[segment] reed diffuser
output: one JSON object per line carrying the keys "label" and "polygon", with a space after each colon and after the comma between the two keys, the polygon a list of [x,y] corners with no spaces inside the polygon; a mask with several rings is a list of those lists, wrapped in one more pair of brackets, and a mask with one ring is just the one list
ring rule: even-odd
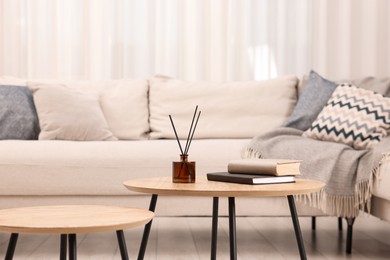
{"label": "reed diffuser", "polygon": [[180,155],[180,161],[174,161],[172,164],[172,181],[175,183],[195,183],[195,161],[188,161],[188,152],[195,132],[201,112],[200,110],[197,115],[198,104],[195,109],[190,128],[188,134],[184,151],[182,148],[173,120],[171,115],[169,115],[170,120],[175,134],[176,139],[178,143],[181,154]]}

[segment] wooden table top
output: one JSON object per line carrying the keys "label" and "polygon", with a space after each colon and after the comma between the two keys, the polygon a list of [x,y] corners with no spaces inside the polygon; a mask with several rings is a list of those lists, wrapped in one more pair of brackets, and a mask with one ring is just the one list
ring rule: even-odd
{"label": "wooden table top", "polygon": [[72,234],[103,231],[113,231],[140,226],[146,224],[154,217],[154,213],[147,210],[112,206],[88,205],[64,205],[60,206],[43,206],[33,207],[13,208],[0,210],[0,231],[16,233],[62,234]]}
{"label": "wooden table top", "polygon": [[320,191],[325,185],[323,182],[314,180],[302,179],[296,179],[295,183],[272,184],[266,185],[253,185],[230,183],[226,182],[208,181],[206,176],[197,176],[195,183],[172,183],[172,177],[164,177],[150,178],[130,180],[123,183],[126,188],[130,190],[143,193],[163,195],[201,196],[226,197],[253,196],[282,196],[304,194]]}

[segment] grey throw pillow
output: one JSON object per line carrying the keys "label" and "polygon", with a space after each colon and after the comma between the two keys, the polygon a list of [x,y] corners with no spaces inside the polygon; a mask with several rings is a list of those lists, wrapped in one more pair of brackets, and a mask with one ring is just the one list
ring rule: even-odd
{"label": "grey throw pillow", "polygon": [[311,71],[309,77],[305,83],[305,85],[299,97],[296,105],[292,113],[288,119],[282,126],[295,128],[304,131],[310,128],[312,123],[327,103],[333,92],[336,88],[337,84],[322,77],[314,71]]}
{"label": "grey throw pillow", "polygon": [[38,139],[39,131],[39,123],[33,100],[32,91],[26,87],[20,86],[16,86],[0,85],[0,139],[3,140],[9,139],[26,140],[34,140]]}

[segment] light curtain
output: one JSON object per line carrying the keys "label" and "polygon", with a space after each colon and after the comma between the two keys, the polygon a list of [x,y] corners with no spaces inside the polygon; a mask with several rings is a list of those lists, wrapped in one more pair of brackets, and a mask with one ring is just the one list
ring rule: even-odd
{"label": "light curtain", "polygon": [[26,78],[93,79],[148,78],[157,73],[189,80],[214,80],[218,81],[264,79],[287,74],[305,75],[310,69],[314,69],[326,76],[342,78],[371,75],[378,76],[390,74],[390,54],[389,3],[385,0],[314,0],[144,0],[0,0],[0,77],[5,75]]}
{"label": "light curtain", "polygon": [[368,76],[374,76],[379,77],[390,76],[390,1],[386,0],[317,0],[313,2],[313,13],[312,48],[311,66],[332,79],[358,78]]}

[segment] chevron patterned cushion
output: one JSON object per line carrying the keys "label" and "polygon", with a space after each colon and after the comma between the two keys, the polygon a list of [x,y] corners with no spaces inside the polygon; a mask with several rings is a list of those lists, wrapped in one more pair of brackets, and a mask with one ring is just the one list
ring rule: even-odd
{"label": "chevron patterned cushion", "polygon": [[309,129],[303,133],[303,136],[319,140],[343,143],[351,146],[356,149],[368,149],[374,144],[378,142],[386,135],[390,128],[390,98],[384,97],[383,95],[348,84],[340,84],[333,93],[327,104],[320,113]]}

